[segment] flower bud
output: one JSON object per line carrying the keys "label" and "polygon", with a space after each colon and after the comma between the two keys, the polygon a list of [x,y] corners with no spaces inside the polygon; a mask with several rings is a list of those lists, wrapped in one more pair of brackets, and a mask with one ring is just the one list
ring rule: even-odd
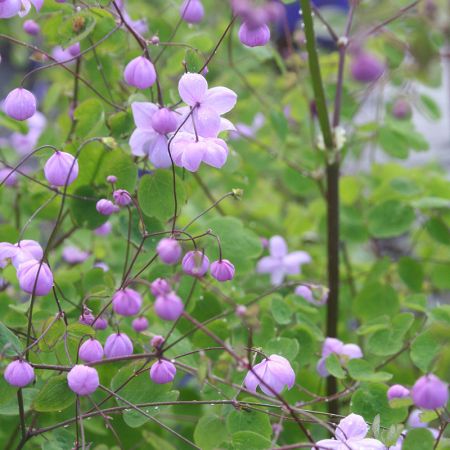
{"label": "flower bud", "polygon": [[110,270],[109,266],[105,263],[101,261],[97,261],[93,266],[95,268],[99,268],[104,272],[108,272]]}
{"label": "flower bud", "polygon": [[26,386],[32,382],[35,378],[34,369],[28,362],[20,360],[16,360],[10,363],[9,363],[4,372],[4,377],[7,383],[13,386],[21,388]]}
{"label": "flower bud", "polygon": [[229,261],[225,259],[215,261],[211,264],[210,271],[211,275],[217,280],[221,282],[232,280],[234,277],[235,272],[235,268],[233,264]]}
{"label": "flower bud", "polygon": [[207,256],[200,251],[196,250],[187,253],[184,257],[182,261],[182,267],[184,272],[189,275],[197,277],[202,277],[207,271],[209,267],[209,260]]}
{"label": "flower bud", "polygon": [[158,278],[152,282],[151,285],[151,293],[156,297],[165,295],[171,292],[171,287],[167,281],[162,278]]}
{"label": "flower bud", "polygon": [[147,318],[142,316],[133,320],[132,325],[133,329],[137,332],[142,332],[148,329],[149,324]]}
{"label": "flower bud", "polygon": [[142,298],[140,293],[130,288],[126,288],[124,289],[120,289],[113,294],[112,303],[114,312],[121,315],[126,316],[132,316],[138,313],[142,305]]}
{"label": "flower bud", "polygon": [[[90,326],[94,323],[95,318],[90,309],[86,308],[85,307],[82,313],[79,318],[79,323],[82,324]],[[96,324],[98,321],[97,319],[97,321]]]}
{"label": "flower bud", "polygon": [[164,360],[160,360],[155,362],[150,369],[150,377],[152,381],[158,384],[165,384],[173,381],[175,377],[176,373],[176,367],[170,361]]}
{"label": "flower bud", "polygon": [[398,98],[394,103],[392,107],[392,113],[394,117],[401,120],[410,117],[412,112],[410,103],[406,100],[401,98]]}
{"label": "flower bud", "polygon": [[33,20],[26,20],[23,25],[23,30],[28,34],[32,36],[35,36],[39,34],[40,32],[40,27],[38,23],[37,23]]}
{"label": "flower bud", "polygon": [[67,50],[72,57],[75,57],[79,55],[81,51],[80,44],[81,43],[76,43],[67,48]]}
{"label": "flower bud", "polygon": [[119,211],[119,207],[113,204],[110,200],[104,199],[100,199],[96,204],[96,208],[97,210],[100,214],[108,216]]}
{"label": "flower bud", "polygon": [[151,87],[155,83],[157,75],[154,67],[151,61],[146,58],[142,56],[139,56],[130,61],[127,65],[124,71],[124,78],[127,83],[128,84],[135,87],[139,89],[145,89]]}
{"label": "flower bud", "polygon": [[106,222],[94,230],[94,233],[98,236],[105,236],[109,234],[111,232],[112,228],[112,224],[110,222]]}
{"label": "flower bud", "polygon": [[0,184],[4,183],[5,186],[10,187],[16,186],[18,181],[17,172],[13,171],[13,169],[7,168],[1,168],[0,171]]}
{"label": "flower bud", "polygon": [[104,354],[106,358],[120,357],[125,356],[130,356],[133,352],[133,346],[132,342],[126,334],[118,332],[120,333],[111,334],[106,340],[104,348]]}
{"label": "flower bud", "polygon": [[44,169],[45,177],[50,184],[54,186],[61,186],[70,185],[78,177],[79,167],[77,160],[70,154],[65,152],[57,151],[47,160]]}
{"label": "flower bud", "polygon": [[89,338],[80,346],[79,351],[79,358],[86,362],[92,362],[102,360],[104,352],[101,343],[97,340],[93,338]]}
{"label": "flower bud", "polygon": [[53,276],[51,270],[47,264],[34,259],[31,259],[21,264],[20,265],[17,271],[17,276],[20,287],[24,292],[38,296],[45,296],[52,290],[53,284]]}
{"label": "flower bud", "polygon": [[419,378],[414,385],[411,391],[413,401],[416,406],[425,409],[433,410],[444,407],[447,403],[448,399],[448,385],[433,374],[428,374]]}
{"label": "flower bud", "polygon": [[113,192],[113,194],[114,202],[119,206],[125,206],[129,205],[132,201],[131,194],[130,196],[129,192],[123,189],[118,189]]}
{"label": "flower bud", "polygon": [[154,130],[158,133],[164,135],[174,131],[177,129],[177,117],[174,112],[167,108],[161,108],[152,115],[151,120],[151,125]]}
{"label": "flower bud", "polygon": [[182,252],[182,248],[176,239],[170,238],[163,238],[158,244],[156,250],[159,257],[163,263],[171,265],[176,264],[179,260],[181,256]]}
{"label": "flower bud", "polygon": [[103,330],[107,328],[108,324],[107,320],[105,318],[101,317],[99,317],[96,321],[92,323],[93,328],[97,330]]}
{"label": "flower bud", "polygon": [[22,240],[15,244],[17,248],[15,255],[11,258],[12,263],[17,270],[21,264],[32,259],[40,261],[43,256],[43,250],[39,243],[33,240]]}
{"label": "flower bud", "polygon": [[246,46],[249,47],[265,46],[269,42],[270,38],[270,29],[266,24],[262,24],[254,27],[250,26],[247,22],[243,22],[240,27],[238,34],[240,42]]}
{"label": "flower bud", "polygon": [[160,335],[155,335],[151,340],[150,342],[153,347],[157,349],[158,348],[162,347],[165,341],[164,337]]}
{"label": "flower bud", "polygon": [[357,81],[363,83],[370,83],[375,81],[383,75],[385,69],[385,65],[376,57],[372,54],[369,53],[359,52],[354,58],[351,64],[350,69],[353,78]]}
{"label": "flower bud", "polygon": [[29,91],[23,88],[16,88],[8,94],[4,102],[4,110],[8,116],[14,119],[21,121],[28,119],[34,115],[36,111],[36,99],[34,95]]}
{"label": "flower bud", "polygon": [[200,0],[184,0],[180,8],[180,15],[183,20],[188,23],[195,24],[201,22],[204,16],[204,9],[203,5]]}
{"label": "flower bud", "polygon": [[295,294],[303,298],[308,302],[311,303],[315,303],[315,301],[312,290],[307,286],[302,285],[298,285],[295,290]]}
{"label": "flower bud", "polygon": [[236,316],[241,318],[244,317],[245,317],[247,311],[247,307],[244,305],[237,305],[235,311]]}
{"label": "flower bud", "polygon": [[117,181],[117,177],[113,175],[109,175],[108,177],[107,175],[106,181],[111,184],[115,184]]}
{"label": "flower bud", "polygon": [[99,378],[97,370],[95,368],[83,365],[76,365],[68,372],[67,377],[68,384],[70,389],[78,395],[82,396],[86,396],[91,394],[95,392],[99,385]]}
{"label": "flower bud", "polygon": [[173,321],[177,319],[183,313],[184,307],[182,300],[173,292],[172,292],[163,296],[158,296],[154,304],[154,309],[157,316],[164,320]]}
{"label": "flower bud", "polygon": [[409,397],[410,395],[410,391],[402,385],[397,384],[390,387],[387,392],[387,396],[388,400],[392,400],[392,399]]}

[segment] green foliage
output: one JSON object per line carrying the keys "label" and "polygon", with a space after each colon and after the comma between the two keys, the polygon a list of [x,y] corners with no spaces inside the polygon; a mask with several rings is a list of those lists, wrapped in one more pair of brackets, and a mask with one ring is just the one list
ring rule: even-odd
{"label": "green foliage", "polygon": [[67,408],[75,402],[76,395],[68,388],[66,375],[59,375],[50,378],[42,388],[34,399],[32,405],[32,409],[39,412],[52,412],[61,411]]}

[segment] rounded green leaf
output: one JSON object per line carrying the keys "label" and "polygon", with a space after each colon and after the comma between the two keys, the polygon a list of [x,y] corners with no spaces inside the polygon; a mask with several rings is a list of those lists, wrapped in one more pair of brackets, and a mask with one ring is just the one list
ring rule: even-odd
{"label": "rounded green leaf", "polygon": [[410,228],[415,218],[414,210],[410,206],[395,200],[388,200],[375,206],[369,211],[368,222],[369,231],[371,235],[377,238],[386,238],[398,236],[408,231]]}

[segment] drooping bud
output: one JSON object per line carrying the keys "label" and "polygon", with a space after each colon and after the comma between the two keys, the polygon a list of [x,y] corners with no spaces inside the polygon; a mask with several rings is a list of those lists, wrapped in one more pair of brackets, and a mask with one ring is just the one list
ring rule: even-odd
{"label": "drooping bud", "polygon": [[24,292],[38,296],[45,296],[52,290],[53,284],[53,276],[51,270],[47,264],[34,259],[31,259],[21,264],[20,265],[17,271],[17,277],[21,288]]}
{"label": "drooping bud", "polygon": [[126,334],[122,333],[114,333],[109,336],[106,340],[104,348],[104,353],[105,357],[109,358],[125,356],[130,356],[133,352],[133,345],[131,340]]}
{"label": "drooping bud", "polygon": [[238,34],[240,42],[246,46],[249,47],[265,46],[269,42],[270,38],[270,31],[269,27],[265,24],[255,26],[251,26],[247,22],[243,22],[240,27]]}
{"label": "drooping bud", "polygon": [[[82,313],[79,318],[79,323],[82,324],[90,326],[94,323],[95,318],[90,309],[86,308],[84,308]],[[98,321],[97,319],[97,321],[96,324]]]}
{"label": "drooping bud", "polygon": [[364,52],[358,52],[354,58],[351,64],[350,69],[352,76],[356,81],[363,83],[370,83],[375,81],[382,76],[385,70],[385,66],[377,57],[372,54]]}
{"label": "drooping bud", "polygon": [[33,20],[26,20],[23,25],[23,30],[28,34],[32,36],[36,36],[37,35],[40,33],[40,27],[38,23]]}
{"label": "drooping bud", "polygon": [[392,386],[388,389],[387,394],[388,400],[392,400],[392,399],[409,397],[410,395],[410,390],[401,385],[397,384]]}
{"label": "drooping bud", "polygon": [[104,352],[101,343],[97,340],[93,338],[89,338],[80,346],[79,351],[79,358],[86,362],[92,362],[102,360]]}
{"label": "drooping bud", "polygon": [[99,317],[92,325],[94,329],[99,330],[103,330],[107,328],[108,324],[107,320],[105,318],[101,317]]}
{"label": "drooping bud", "polygon": [[229,261],[225,259],[215,261],[211,264],[210,271],[211,275],[217,280],[221,282],[232,280],[234,277],[235,272],[235,268],[233,264]]}
{"label": "drooping bud", "polygon": [[199,0],[184,0],[180,8],[180,15],[182,19],[188,23],[195,24],[201,22],[204,16],[204,8],[202,2]]}
{"label": "drooping bud", "polygon": [[94,393],[100,384],[97,370],[95,368],[83,365],[76,365],[68,372],[67,377],[68,384],[70,389],[78,395],[82,396],[86,396]]}
{"label": "drooping bud", "polygon": [[4,372],[4,377],[7,383],[13,386],[21,388],[26,386],[34,380],[35,376],[33,367],[27,362],[22,360],[16,360],[10,363],[9,363]]}
{"label": "drooping bud", "polygon": [[148,329],[149,324],[147,318],[142,316],[133,320],[132,325],[133,329],[137,332],[142,332]]}
{"label": "drooping bud", "polygon": [[182,261],[182,267],[184,272],[189,275],[197,277],[201,277],[205,275],[209,267],[209,260],[207,256],[200,251],[196,250],[187,253],[184,257]]}
{"label": "drooping bud", "polygon": [[419,378],[414,385],[411,391],[413,401],[416,406],[425,409],[433,410],[444,407],[447,403],[448,399],[448,385],[433,374],[428,374]]}
{"label": "drooping bud", "polygon": [[155,83],[157,75],[154,67],[151,61],[146,58],[142,56],[139,56],[130,61],[127,65],[124,71],[124,78],[127,83],[128,84],[135,87],[139,89],[145,89],[151,87]]}
{"label": "drooping bud", "polygon": [[45,177],[50,184],[54,186],[62,186],[69,185],[74,182],[78,175],[79,169],[78,161],[70,154],[65,152],[57,151],[47,160],[44,169]]}
{"label": "drooping bud", "polygon": [[158,133],[164,135],[172,132],[177,129],[177,117],[174,112],[167,108],[161,108],[152,115],[151,120],[151,125],[154,130]]}
{"label": "drooping bud", "polygon": [[130,196],[129,192],[123,189],[118,189],[113,192],[113,194],[114,202],[119,206],[125,206],[129,205],[132,201],[131,194]]}
{"label": "drooping bud", "polygon": [[100,214],[108,216],[119,211],[119,207],[118,206],[113,204],[110,200],[104,199],[100,199],[96,204],[96,208],[97,210]]}
{"label": "drooping bud", "polygon": [[67,50],[72,57],[75,57],[79,55],[81,51],[80,44],[81,43],[76,43],[67,48]]}
{"label": "drooping bud", "polygon": [[175,377],[176,373],[176,367],[170,361],[164,360],[160,360],[155,362],[150,369],[150,377],[152,381],[158,384],[165,384],[173,381]]}
{"label": "drooping bud", "polygon": [[164,344],[165,340],[163,336],[159,335],[155,335],[151,340],[150,342],[153,347],[156,348],[160,348]]}
{"label": "drooping bud", "polygon": [[7,115],[12,118],[21,121],[28,119],[34,115],[36,111],[37,105],[36,99],[34,95],[29,91],[23,88],[16,88],[8,94],[4,102],[4,109]]}
{"label": "drooping bud", "polygon": [[182,313],[184,309],[184,305],[180,297],[173,292],[162,296],[158,296],[154,304],[154,308],[155,312],[160,318],[164,320],[173,321],[177,319]]}
{"label": "drooping bud", "polygon": [[176,239],[170,238],[163,238],[158,244],[156,250],[159,257],[163,263],[171,265],[176,264],[179,260],[181,256],[182,252],[182,248]]}
{"label": "drooping bud", "polygon": [[107,175],[106,181],[111,184],[115,184],[117,181],[117,177],[114,175],[109,175],[108,177]]}
{"label": "drooping bud", "polygon": [[155,297],[165,295],[171,292],[171,287],[167,281],[162,278],[158,278],[152,282],[151,285],[151,291],[152,293]]}
{"label": "drooping bud", "polygon": [[142,305],[142,298],[140,293],[130,288],[126,288],[124,289],[120,289],[113,294],[112,303],[114,312],[121,315],[126,316],[131,316],[135,315],[139,312]]}

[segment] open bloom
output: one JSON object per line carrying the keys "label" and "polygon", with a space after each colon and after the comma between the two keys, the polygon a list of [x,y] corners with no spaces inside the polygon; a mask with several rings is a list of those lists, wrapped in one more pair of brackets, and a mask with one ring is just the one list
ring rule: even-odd
{"label": "open bloom", "polygon": [[21,17],[25,16],[29,13],[32,4],[35,8],[37,12],[40,10],[43,4],[43,0],[4,0],[0,2],[0,19],[4,19],[14,17],[12,16],[18,15]]}
{"label": "open bloom", "polygon": [[386,450],[386,446],[381,442],[375,439],[369,438],[365,438],[369,430],[369,427],[361,416],[355,414],[351,414],[340,421],[335,432],[335,439],[326,439],[319,441],[316,444],[320,447],[313,447],[314,450],[318,450],[324,448],[331,450]]}
{"label": "open bloom", "polygon": [[269,358],[265,359],[260,363],[255,365],[252,370],[248,372],[244,380],[245,385],[248,390],[255,393],[259,384],[261,389],[266,395],[273,396],[280,393],[286,385],[290,389],[292,388],[295,382],[295,374],[288,360],[282,356],[276,355],[270,355]]}
{"label": "open bloom", "polygon": [[48,294],[51,290],[53,286],[53,275],[48,265],[40,261],[33,259],[31,259],[19,265],[17,272],[17,277],[21,288],[24,292],[38,296],[43,296]]}
{"label": "open bloom", "polygon": [[345,344],[341,341],[335,338],[327,337],[324,342],[322,349],[322,356],[317,365],[317,371],[321,377],[327,377],[329,374],[326,368],[326,359],[329,355],[334,353],[340,357],[341,362],[345,362],[346,360],[351,359],[362,358],[363,354],[361,349],[358,345],[354,344]]}
{"label": "open bloom", "polygon": [[147,156],[148,158],[156,168],[168,168],[171,164],[168,148],[168,134],[174,132],[177,128],[177,114],[166,108],[161,109],[155,104],[148,102],[134,102],[131,106],[136,129],[132,134],[129,142],[133,155],[140,156]]}
{"label": "open bloom", "polygon": [[165,384],[171,382],[175,378],[176,372],[176,367],[170,361],[164,360],[160,360],[155,362],[150,369],[150,377],[152,381],[158,384]]}
{"label": "open bloom", "polygon": [[270,256],[266,256],[259,260],[257,267],[257,273],[269,273],[271,276],[271,283],[275,286],[280,285],[283,281],[286,275],[298,275],[301,271],[301,265],[306,264],[311,262],[311,258],[309,254],[303,251],[299,251],[288,253],[288,250],[286,242],[281,236],[273,236],[269,242],[269,250]]}
{"label": "open bloom", "polygon": [[16,360],[8,364],[6,368],[4,373],[4,377],[8,384],[17,387],[23,387],[29,384],[34,380],[35,376],[33,367],[29,363],[25,361],[20,360]]}
{"label": "open bloom", "polygon": [[99,378],[97,370],[95,368],[83,365],[75,365],[69,372],[67,375],[67,379],[68,383],[70,389],[78,395],[82,396],[86,396],[91,394],[95,392],[99,385]]}

